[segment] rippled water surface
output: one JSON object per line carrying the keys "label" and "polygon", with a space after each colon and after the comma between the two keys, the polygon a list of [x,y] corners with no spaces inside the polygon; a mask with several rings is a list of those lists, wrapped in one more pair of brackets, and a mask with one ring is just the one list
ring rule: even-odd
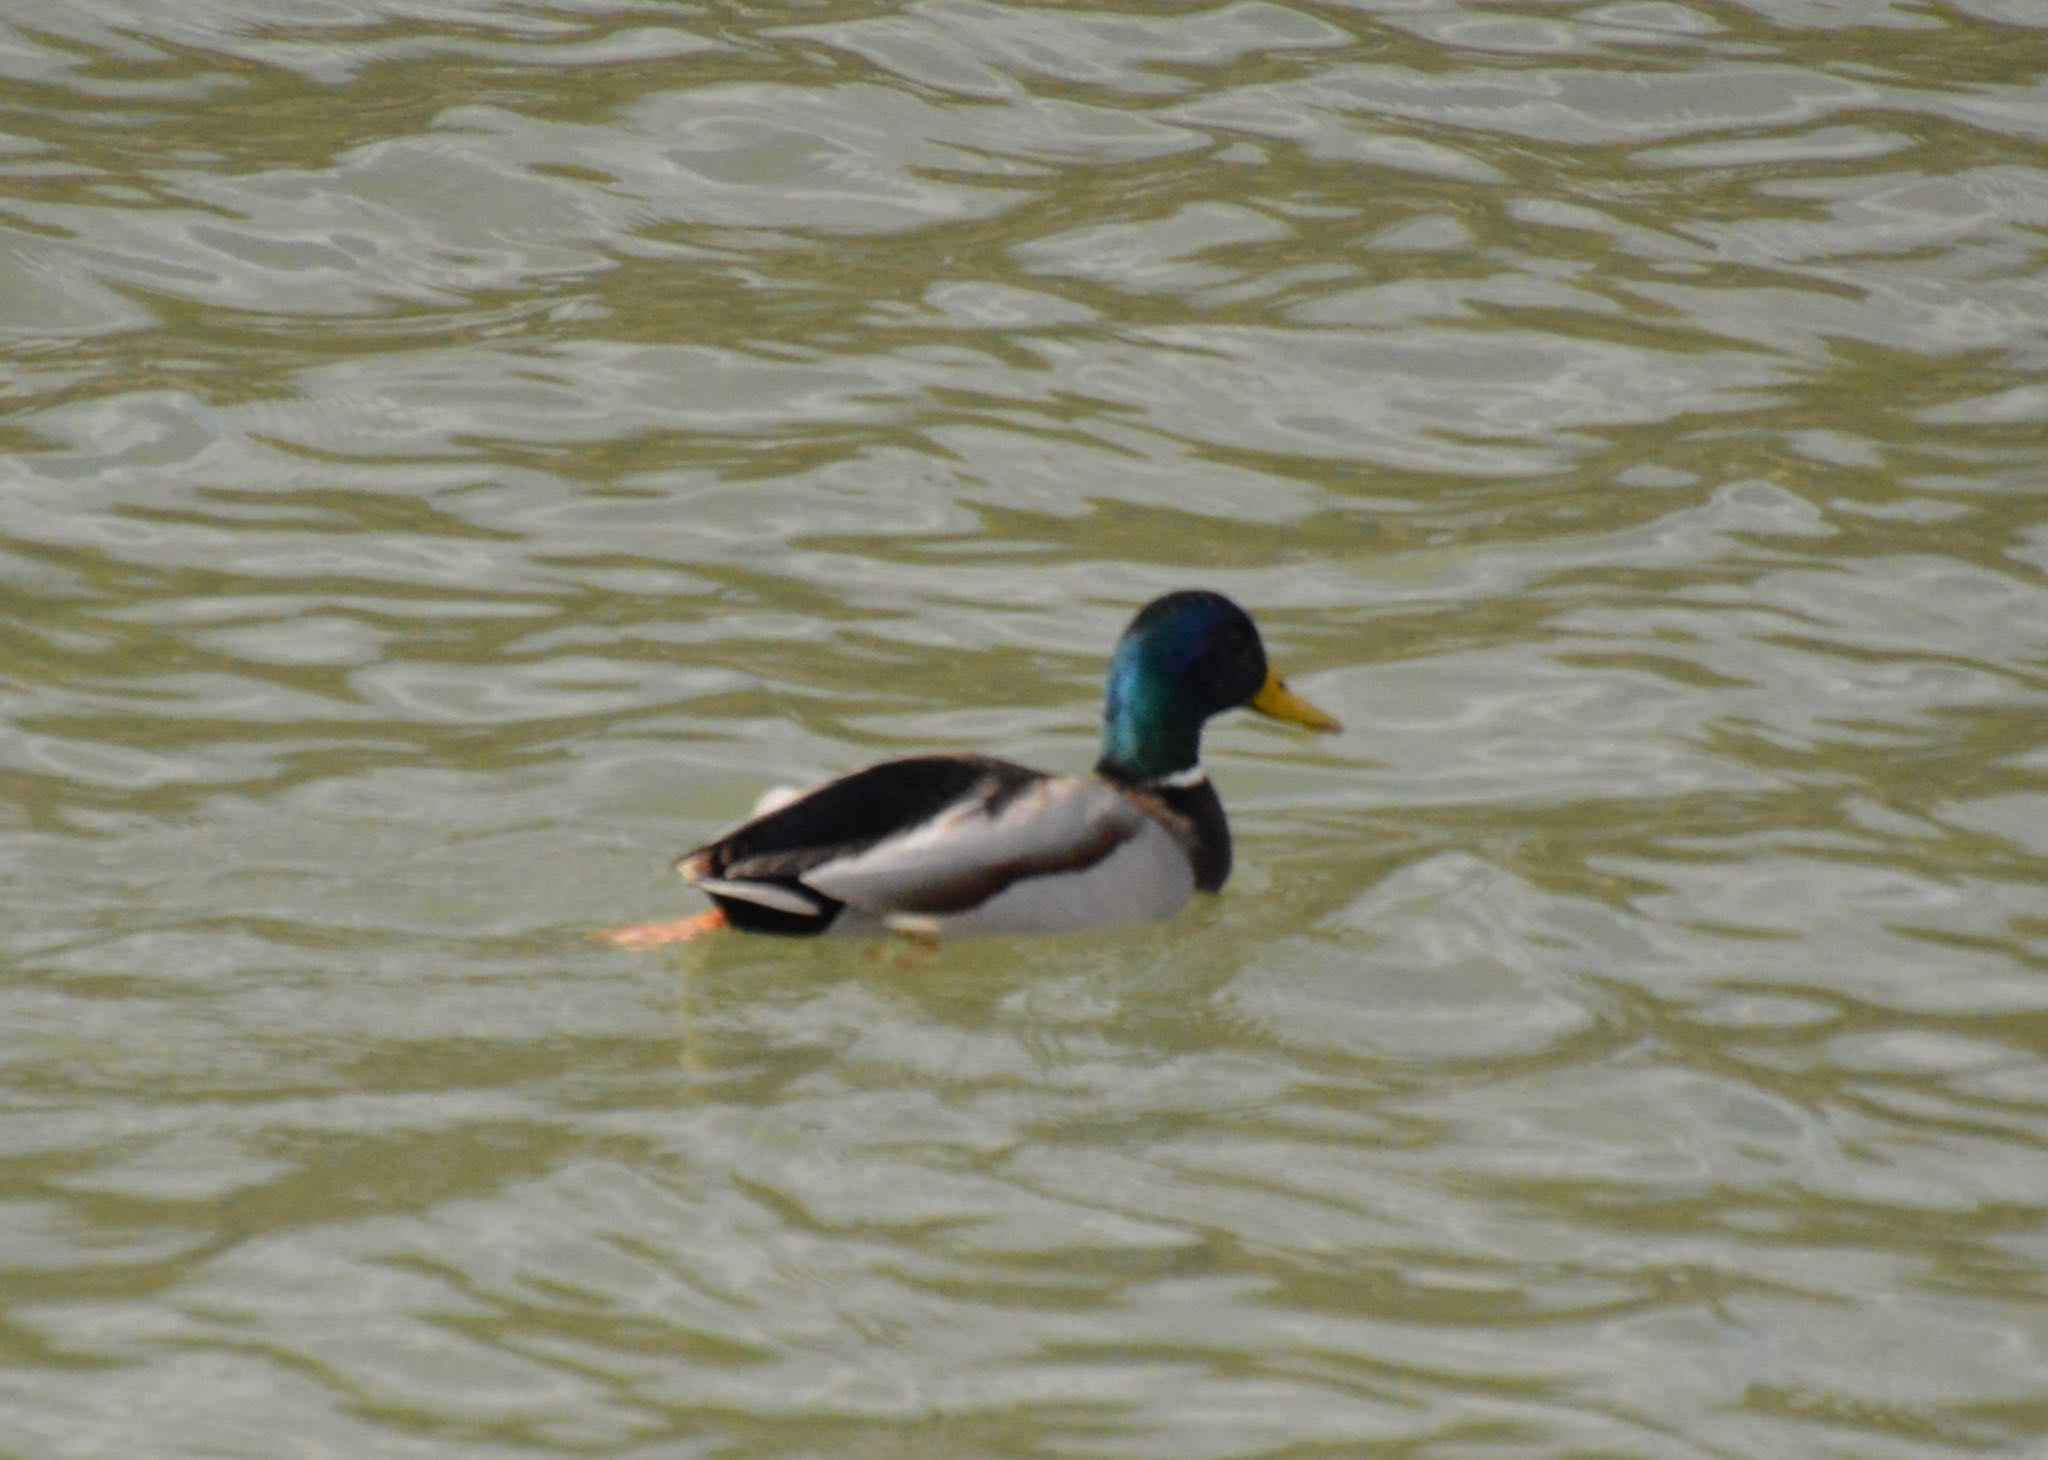
{"label": "rippled water surface", "polygon": [[[27,1457],[1639,1457],[1711,1460],[2036,1455],[2048,1423],[2048,11],[2019,3],[882,5],[25,0],[0,18],[0,1265],[0,1449]],[[1105,652],[1136,603],[1195,583],[1250,604],[1294,681],[1348,724],[1316,740],[1235,716],[1206,745],[1240,840],[1226,895],[1162,927],[917,951],[738,940],[637,957],[590,944],[592,927],[694,910],[667,860],[781,783],[919,747],[979,747],[1068,771],[1090,763]]]}

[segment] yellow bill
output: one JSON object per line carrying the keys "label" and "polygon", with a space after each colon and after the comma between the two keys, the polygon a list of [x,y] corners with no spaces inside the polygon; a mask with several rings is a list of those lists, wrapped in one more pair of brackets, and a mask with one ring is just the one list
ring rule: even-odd
{"label": "yellow bill", "polygon": [[1250,707],[1261,714],[1318,731],[1336,731],[1342,728],[1339,721],[1294,693],[1276,673],[1270,671],[1263,686],[1250,702]]}

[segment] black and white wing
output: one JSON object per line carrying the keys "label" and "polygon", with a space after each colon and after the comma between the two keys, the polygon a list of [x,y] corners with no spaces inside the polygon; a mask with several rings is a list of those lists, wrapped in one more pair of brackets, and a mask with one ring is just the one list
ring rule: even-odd
{"label": "black and white wing", "polygon": [[1170,915],[1185,903],[1195,884],[1188,850],[1166,821],[1106,782],[1057,779],[993,757],[919,756],[882,763],[818,787],[742,824],[677,863],[684,877],[711,895],[737,927],[792,934],[906,931],[930,936],[1059,931]]}

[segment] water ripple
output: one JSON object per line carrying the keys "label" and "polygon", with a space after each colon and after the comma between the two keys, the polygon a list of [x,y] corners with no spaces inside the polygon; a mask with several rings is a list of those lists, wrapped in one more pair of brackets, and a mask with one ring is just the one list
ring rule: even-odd
{"label": "water ripple", "polygon": [[[1615,3],[1567,11],[1244,3],[1171,15],[949,0],[893,8],[195,2],[151,13],[91,0],[9,13],[0,176],[0,966],[11,1366],[0,1385],[14,1443],[42,1456],[380,1454],[1245,1456],[1329,1452],[1948,1457],[2024,1450],[2042,1434],[2044,765],[2040,242],[2047,126],[2024,6]],[[1244,598],[1291,678],[1351,728],[1313,742],[1245,716],[1217,720],[1203,746],[1238,839],[1230,889],[1167,926],[937,953],[727,941],[668,962],[619,959],[584,931],[679,905],[669,859],[782,783],[922,747],[977,747],[1076,772],[1092,760],[1103,657],[1136,601],[1196,581]]]}

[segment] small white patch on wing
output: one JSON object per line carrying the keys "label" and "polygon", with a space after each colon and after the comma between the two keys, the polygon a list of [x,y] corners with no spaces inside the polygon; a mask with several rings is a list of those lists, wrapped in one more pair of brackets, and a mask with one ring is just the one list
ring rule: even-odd
{"label": "small white patch on wing", "polygon": [[807,793],[807,788],[788,786],[776,786],[764,790],[757,799],[748,817],[748,821],[756,820],[788,805]]}

